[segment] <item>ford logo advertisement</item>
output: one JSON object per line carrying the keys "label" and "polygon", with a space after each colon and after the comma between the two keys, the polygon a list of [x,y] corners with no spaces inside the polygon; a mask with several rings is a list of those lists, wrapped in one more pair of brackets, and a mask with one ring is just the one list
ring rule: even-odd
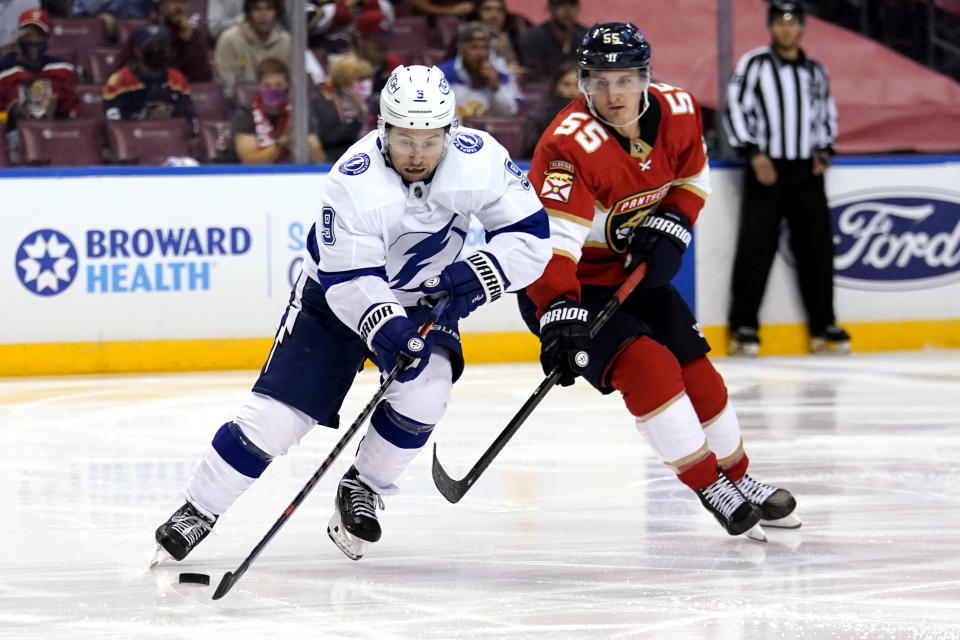
{"label": "ford logo advertisement", "polygon": [[960,280],[960,193],[930,189],[891,188],[862,191],[837,196],[831,199],[831,210],[834,228],[836,282],[838,286],[857,289],[920,289],[940,286]]}

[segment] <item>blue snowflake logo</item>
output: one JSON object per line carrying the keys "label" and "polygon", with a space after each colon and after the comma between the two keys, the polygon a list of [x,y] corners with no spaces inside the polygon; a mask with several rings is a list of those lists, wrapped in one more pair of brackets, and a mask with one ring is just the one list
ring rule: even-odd
{"label": "blue snowflake logo", "polygon": [[60,293],[70,286],[76,276],[78,264],[76,248],[64,234],[52,229],[42,229],[30,233],[20,244],[15,255],[17,275],[24,287],[35,294],[43,296],[52,296]]}

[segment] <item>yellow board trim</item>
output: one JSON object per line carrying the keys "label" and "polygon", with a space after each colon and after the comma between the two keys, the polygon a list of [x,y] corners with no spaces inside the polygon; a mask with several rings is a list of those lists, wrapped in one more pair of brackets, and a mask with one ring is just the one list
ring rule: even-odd
{"label": "yellow board trim", "polygon": [[[131,373],[208,370],[260,369],[272,345],[271,338],[180,340],[0,345],[0,376],[30,376],[105,373]],[[852,336],[852,351],[857,352],[907,350],[930,348],[960,348],[960,319],[881,322],[843,323]],[[465,358],[469,363],[536,362],[539,355],[539,341],[527,332],[492,332],[462,334]],[[808,353],[808,337],[802,324],[763,326],[760,331],[761,344],[760,355],[792,355]],[[707,327],[703,331],[712,347],[711,356],[728,355],[726,327]]]}

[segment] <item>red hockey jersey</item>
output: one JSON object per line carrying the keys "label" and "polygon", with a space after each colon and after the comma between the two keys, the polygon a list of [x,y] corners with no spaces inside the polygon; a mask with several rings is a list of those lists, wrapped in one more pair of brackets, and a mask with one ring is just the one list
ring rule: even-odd
{"label": "red hockey jersey", "polygon": [[537,145],[528,175],[549,215],[554,255],[542,276],[525,290],[540,312],[560,295],[580,300],[580,284],[618,286],[626,277],[622,263],[631,231],[648,213],[659,207],[683,213],[694,223],[709,191],[709,173],[699,105],[690,93],[670,85],[652,84],[648,92],[649,105],[640,121],[640,136],[627,141],[592,116],[582,94],[556,116]]}

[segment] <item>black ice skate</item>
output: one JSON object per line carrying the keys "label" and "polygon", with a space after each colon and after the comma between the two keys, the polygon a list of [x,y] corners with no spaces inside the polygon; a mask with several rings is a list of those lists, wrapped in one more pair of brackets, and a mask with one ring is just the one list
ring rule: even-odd
{"label": "black ice skate", "polygon": [[737,487],[726,475],[722,470],[718,470],[719,476],[717,480],[705,488],[695,491],[705,507],[711,512],[730,535],[746,534],[751,539],[766,542],[766,537],[759,525],[761,518],[761,512],[759,508],[750,503]]}
{"label": "black ice skate", "polygon": [[359,479],[357,470],[352,465],[340,482],[335,499],[335,511],[328,524],[327,532],[331,540],[352,560],[360,560],[369,544],[379,541],[382,532],[376,514],[376,508],[384,509],[382,498]]}
{"label": "black ice skate", "polygon": [[210,519],[198,511],[191,503],[187,502],[156,530],[155,537],[158,547],[157,552],[151,566],[163,559],[164,552],[177,561],[183,560],[210,532],[216,521],[216,517]]}
{"label": "black ice skate", "polygon": [[834,324],[829,324],[821,334],[811,336],[811,352],[815,354],[848,354],[850,351],[850,336],[844,329]]}
{"label": "black ice skate", "polygon": [[738,327],[731,332],[729,347],[729,355],[736,356],[755,357],[758,353],[760,341],[756,329],[749,327]]}
{"label": "black ice skate", "polygon": [[787,490],[762,483],[757,481],[745,474],[736,484],[745,497],[761,510],[761,519],[760,523],[764,526],[783,528],[799,528],[802,523],[794,513],[796,506],[796,500]]}

